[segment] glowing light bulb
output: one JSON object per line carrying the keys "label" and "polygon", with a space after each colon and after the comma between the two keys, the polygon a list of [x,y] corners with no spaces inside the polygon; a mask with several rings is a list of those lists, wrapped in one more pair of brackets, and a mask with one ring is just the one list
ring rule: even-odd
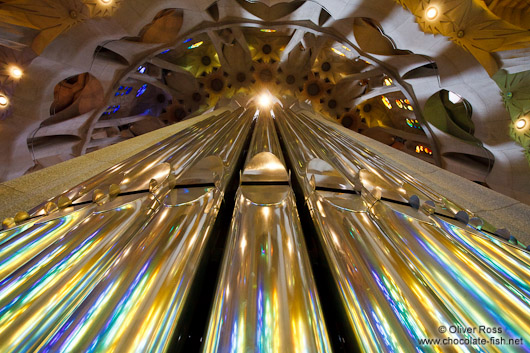
{"label": "glowing light bulb", "polygon": [[7,106],[9,102],[6,96],[1,94],[0,95],[0,107],[5,107]]}
{"label": "glowing light bulb", "polygon": [[437,8],[433,7],[431,7],[426,10],[426,18],[429,20],[433,20],[437,17],[438,13],[438,12]]}
{"label": "glowing light bulb", "polygon": [[22,77],[23,73],[21,69],[15,66],[12,66],[10,70],[10,74],[12,77],[17,79]]}
{"label": "glowing light bulb", "polygon": [[462,102],[462,98],[456,94],[452,92],[450,92],[449,91],[448,96],[449,101],[455,104]]}
{"label": "glowing light bulb", "polygon": [[516,121],[515,125],[517,129],[521,129],[525,128],[525,127],[527,124],[526,120],[523,118],[521,118]]}
{"label": "glowing light bulb", "polygon": [[100,0],[100,2],[106,5],[110,4],[112,1],[113,0]]}
{"label": "glowing light bulb", "polygon": [[271,106],[272,102],[272,98],[270,94],[271,93],[262,93],[258,98],[258,104],[260,107],[267,108]]}

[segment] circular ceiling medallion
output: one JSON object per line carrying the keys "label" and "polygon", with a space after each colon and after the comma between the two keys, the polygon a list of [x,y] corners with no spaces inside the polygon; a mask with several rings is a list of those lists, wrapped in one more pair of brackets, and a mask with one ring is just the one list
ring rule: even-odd
{"label": "circular ceiling medallion", "polygon": [[236,77],[237,81],[241,83],[245,81],[246,79],[246,74],[242,72],[238,72],[240,73],[237,73]]}
{"label": "circular ceiling medallion", "polygon": [[331,64],[328,62],[324,62],[321,66],[322,71],[327,72],[331,70]]}
{"label": "circular ceiling medallion", "polygon": [[332,99],[328,101],[328,104],[327,104],[330,109],[335,109],[337,106],[338,105],[336,100],[334,99]]}
{"label": "circular ceiling medallion", "polygon": [[210,57],[206,55],[201,58],[201,63],[205,66],[209,66],[211,63],[212,62]]}
{"label": "circular ceiling medallion", "polygon": [[320,95],[321,90],[320,85],[319,87],[318,83],[312,82],[314,83],[310,83],[307,87],[307,93],[311,96],[317,96],[319,93]]}
{"label": "circular ceiling medallion", "polygon": [[272,48],[269,44],[265,44],[264,46],[263,44],[262,50],[264,54],[270,54],[272,52]]}
{"label": "circular ceiling medallion", "polygon": [[221,79],[217,78],[216,78],[211,81],[211,88],[213,91],[220,92],[224,87],[224,83]]}
{"label": "circular ceiling medallion", "polygon": [[341,122],[341,123],[344,127],[349,128],[352,126],[353,122],[353,118],[351,116],[347,115],[345,116],[344,116]]}
{"label": "circular ceiling medallion", "polygon": [[192,100],[196,102],[200,102],[202,98],[202,95],[200,93],[196,92],[195,91],[192,95]]}

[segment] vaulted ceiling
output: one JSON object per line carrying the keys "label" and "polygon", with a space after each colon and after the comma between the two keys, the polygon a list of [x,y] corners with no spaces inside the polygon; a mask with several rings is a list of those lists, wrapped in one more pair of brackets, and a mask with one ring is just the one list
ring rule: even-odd
{"label": "vaulted ceiling", "polygon": [[0,143],[2,150],[0,180],[6,180],[104,147],[225,105],[244,105],[264,91],[271,92],[282,104],[301,110],[310,107],[332,121],[525,202],[530,202],[530,100],[529,27],[530,7],[526,1],[438,0],[330,0],[322,1],[166,0],[9,0],[0,2]]}

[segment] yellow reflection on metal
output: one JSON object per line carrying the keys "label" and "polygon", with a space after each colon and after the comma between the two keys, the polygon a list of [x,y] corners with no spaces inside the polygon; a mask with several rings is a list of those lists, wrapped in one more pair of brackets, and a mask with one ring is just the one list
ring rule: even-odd
{"label": "yellow reflection on metal", "polygon": [[[526,350],[525,344],[530,338],[530,283],[530,254],[510,244],[461,224],[456,225],[434,214],[383,201],[374,202],[372,192],[363,188],[362,195],[343,195],[349,199],[348,205],[358,205],[355,209],[349,210],[334,203],[337,197],[328,192],[313,190],[303,169],[295,168],[295,174],[301,184],[315,224],[347,316],[362,352],[403,352],[446,351],[442,346],[420,346],[419,341],[432,338],[468,339],[472,342],[488,341],[493,334],[477,329],[481,326],[502,329],[494,335],[505,340],[517,338],[515,346],[469,344],[452,348],[478,347],[486,352],[512,352]],[[411,188],[428,191],[420,183],[391,167],[389,163],[374,156],[361,146],[348,140],[344,135],[300,114],[285,114],[277,121],[290,157],[306,165],[319,150],[313,149],[313,145],[321,146],[324,151],[335,150],[333,162],[335,168],[351,179],[356,169],[347,169],[354,160],[356,167],[372,171],[369,167],[379,171],[379,178],[371,178],[371,184],[382,185],[381,181],[393,174],[403,183],[395,188],[402,194],[410,192]],[[445,201],[433,193],[425,198],[435,201],[437,207],[445,206]],[[477,327],[466,332],[450,330],[451,326],[460,329]],[[301,137],[296,144],[288,142],[294,139],[293,135]],[[389,196],[388,183],[382,191]],[[441,331],[442,326],[448,330]]]}

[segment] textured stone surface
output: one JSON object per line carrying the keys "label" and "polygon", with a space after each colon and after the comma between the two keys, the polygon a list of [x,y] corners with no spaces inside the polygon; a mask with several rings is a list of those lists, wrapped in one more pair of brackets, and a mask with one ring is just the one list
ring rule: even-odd
{"label": "textured stone surface", "polygon": [[[95,175],[132,156],[150,146],[214,114],[210,113],[175,124],[102,149],[17,178],[0,184],[0,220],[12,216],[17,212],[23,210],[28,210],[47,199],[53,197]],[[226,109],[216,110],[215,114],[219,114]]]}
{"label": "textured stone surface", "polygon": [[[25,206],[24,201],[28,195],[26,194],[11,188],[4,185],[0,185],[0,211],[1,209],[0,221],[2,221],[8,217],[13,217],[18,212],[25,209],[24,206]],[[35,197],[33,194],[28,197]]]}

